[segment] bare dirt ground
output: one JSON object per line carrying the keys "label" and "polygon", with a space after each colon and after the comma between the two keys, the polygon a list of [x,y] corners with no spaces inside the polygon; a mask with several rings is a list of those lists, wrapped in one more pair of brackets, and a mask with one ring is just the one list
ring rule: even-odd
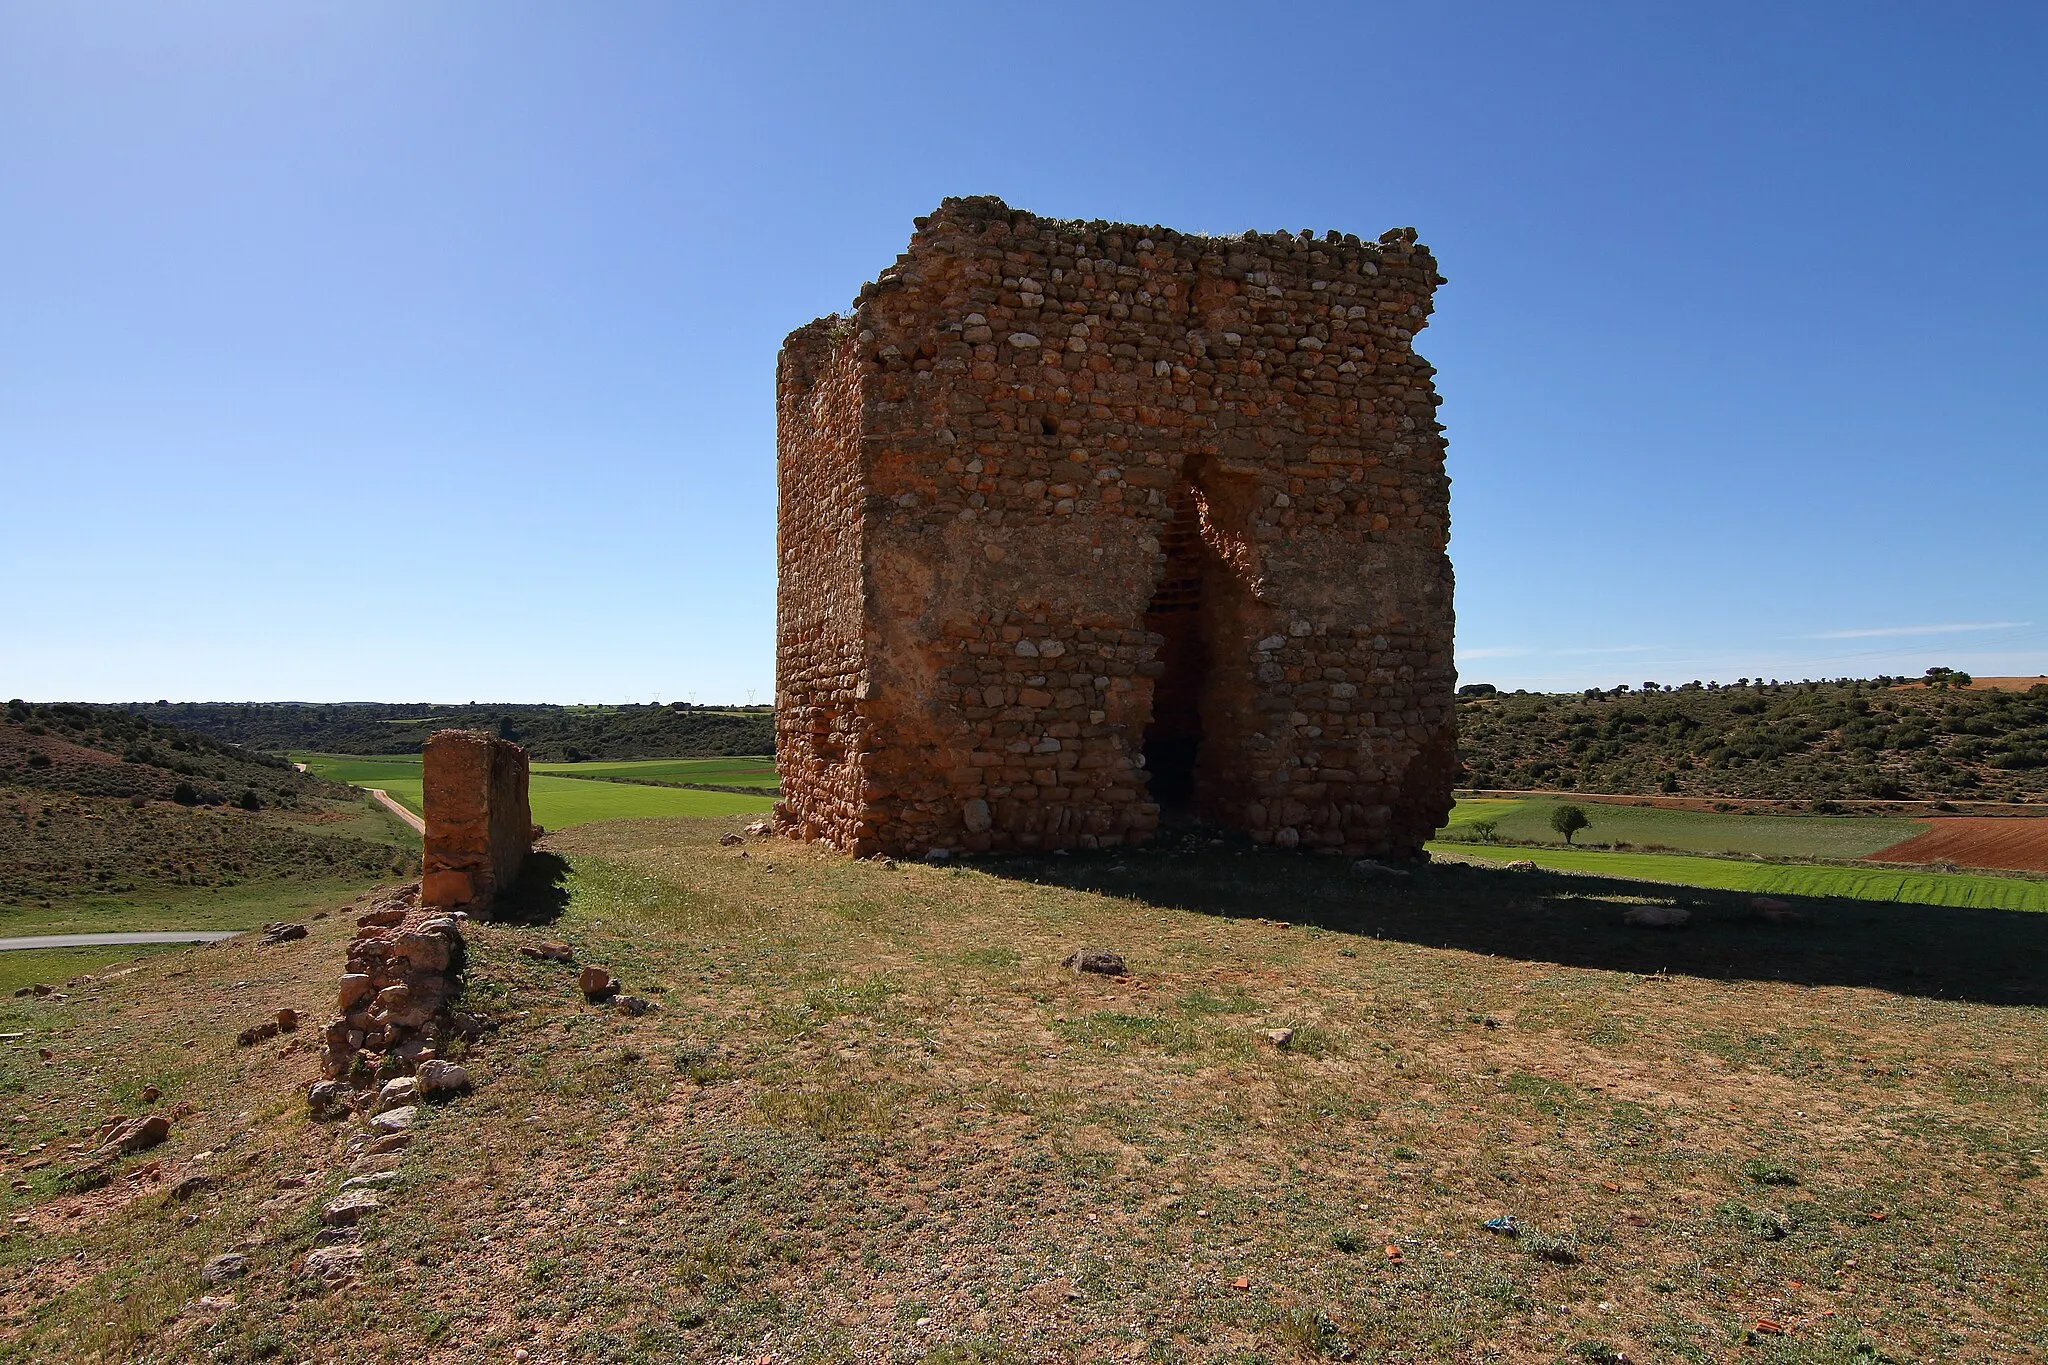
{"label": "bare dirt ground", "polygon": [[[1759,798],[1587,792],[1556,788],[1526,789],[1487,788],[1459,790],[1459,798],[1534,798],[1597,804],[1610,804],[1680,810],[1765,814],[1813,812],[1814,802],[1805,799]],[[1832,805],[1850,814],[1897,815],[1925,818],[1944,810],[1971,809],[1994,813],[2037,814],[2043,810],[2043,803],[1944,800],[1938,804],[1930,800],[1857,798],[1834,801]]]}
{"label": "bare dirt ground", "polygon": [[1925,864],[1945,862],[1972,868],[2048,871],[2048,819],[2021,817],[2005,818],[1933,817],[1929,831],[1866,856],[1873,861]]}
{"label": "bare dirt ground", "polygon": [[[1205,839],[1171,850],[954,868],[849,860],[779,841],[718,846],[737,821],[631,821],[550,835],[553,871],[506,922],[472,927],[467,1004],[500,1024],[465,1056],[476,1093],[425,1111],[339,1288],[304,1274],[359,1127],[310,1123],[301,1098],[354,915],[343,905],[296,943],[238,941],[158,958],[1,1007],[0,1126],[11,1180],[0,1244],[0,1360],[415,1361],[880,1361],[935,1365],[1036,1361],[1841,1362],[2038,1359],[2047,1343],[2048,916],[1809,901],[1762,915],[1742,896],[1452,866],[1389,874]],[[139,1112],[145,1083],[178,1115],[169,1142],[116,1168],[107,1187],[69,1194],[57,1179],[107,1114]],[[541,939],[561,939],[661,1008],[633,1018],[582,999],[575,968],[519,955]],[[299,1033],[240,1048],[236,1032],[281,1005],[310,1014]],[[1077,976],[1059,963],[1081,946],[1123,951],[1125,977]],[[1692,911],[1683,931],[1629,929],[1621,915],[1648,900]],[[209,1286],[199,1268],[226,1250],[247,1256],[247,1275]],[[180,1201],[171,1191],[194,1171],[216,1182]]]}

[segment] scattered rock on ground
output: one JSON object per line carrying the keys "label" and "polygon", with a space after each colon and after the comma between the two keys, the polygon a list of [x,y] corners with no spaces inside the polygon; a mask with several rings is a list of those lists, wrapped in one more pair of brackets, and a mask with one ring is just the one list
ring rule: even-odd
{"label": "scattered rock on ground", "polygon": [[659,1008],[654,1002],[635,996],[620,996],[615,1003],[616,1013],[630,1017],[640,1017]]}
{"label": "scattered rock on ground", "polygon": [[570,945],[564,942],[545,941],[538,944],[521,946],[518,950],[521,955],[533,960],[558,962],[566,964],[573,960],[573,951]]}
{"label": "scattered rock on ground", "polygon": [[722,846],[730,847],[742,845],[745,841],[744,836],[737,833],[728,833],[720,838],[718,842]]}
{"label": "scattered rock on ground", "polygon": [[125,1121],[115,1128],[101,1143],[101,1151],[111,1150],[124,1154],[138,1152],[158,1145],[168,1137],[171,1125],[169,1119],[160,1114],[153,1114]]}
{"label": "scattered rock on ground", "polygon": [[374,1192],[366,1189],[356,1189],[342,1193],[328,1203],[321,1212],[321,1221],[330,1226],[353,1226],[364,1217],[383,1211],[384,1205]]}
{"label": "scattered rock on ground", "polygon": [[1532,860],[1522,859],[1508,862],[1504,865],[1507,870],[1518,871],[1539,871],[1538,865]]}
{"label": "scattered rock on ground", "polygon": [[1089,973],[1119,976],[1127,974],[1125,961],[1120,954],[1104,950],[1084,949],[1070,954],[1060,965],[1076,973]]}
{"label": "scattered rock on ground", "polygon": [[417,1108],[411,1105],[407,1105],[377,1114],[371,1121],[372,1127],[384,1133],[394,1134],[408,1132],[414,1125],[417,1118]]}
{"label": "scattered rock on ground", "polygon": [[292,1032],[296,1030],[300,1021],[300,1016],[296,1010],[289,1008],[282,1008],[276,1011],[275,1020],[279,1032]]}
{"label": "scattered rock on ground", "polygon": [[240,1253],[228,1252],[214,1256],[202,1267],[201,1274],[202,1280],[209,1285],[217,1285],[246,1276],[248,1269],[247,1257]]}
{"label": "scattered rock on ground", "polygon": [[349,1089],[340,1081],[323,1081],[313,1085],[309,1090],[307,1098],[308,1107],[312,1117],[317,1120],[333,1119],[345,1117],[354,1111]]}
{"label": "scattered rock on ground", "polygon": [[264,925],[261,943],[266,946],[305,938],[308,932],[307,926],[303,924],[280,923]]}
{"label": "scattered rock on ground", "polygon": [[606,969],[593,965],[586,965],[580,972],[578,982],[580,989],[589,1000],[596,1001],[608,998],[618,990],[618,985]]}
{"label": "scattered rock on ground", "polygon": [[279,1027],[275,1019],[270,1019],[244,1029],[237,1036],[238,1045],[248,1047],[276,1036],[279,1031]]}
{"label": "scattered rock on ground", "polygon": [[765,837],[773,833],[773,827],[770,822],[763,820],[758,820],[745,826],[745,833],[757,837]]}
{"label": "scattered rock on ground", "polygon": [[471,1088],[471,1080],[465,1068],[457,1064],[438,1059],[431,1059],[421,1063],[416,1076],[420,1093],[429,1098],[439,1097],[466,1092]]}
{"label": "scattered rock on ground", "polygon": [[1274,1028],[1263,1030],[1263,1036],[1277,1048],[1286,1049],[1291,1043],[1295,1035],[1295,1030],[1291,1028]]}
{"label": "scattered rock on ground", "polygon": [[1672,906],[1643,905],[1632,907],[1623,914],[1623,923],[1634,927],[1665,928],[1683,927],[1690,922],[1691,912],[1684,907]]}
{"label": "scattered rock on ground", "polygon": [[357,1245],[344,1244],[319,1248],[307,1254],[303,1266],[304,1277],[320,1281],[330,1287],[337,1286],[353,1278],[363,1256],[363,1249]]}
{"label": "scattered rock on ground", "polygon": [[401,1076],[386,1082],[378,1093],[373,1108],[373,1112],[380,1113],[412,1105],[417,1097],[418,1084],[415,1078],[410,1076]]}
{"label": "scattered rock on ground", "polygon": [[209,1175],[202,1173],[193,1173],[182,1178],[171,1190],[172,1197],[180,1201],[186,1200],[196,1195],[216,1188],[217,1182]]}
{"label": "scattered rock on ground", "polygon": [[145,1085],[139,1096],[144,1104],[153,1104],[161,1098],[162,1093],[159,1087],[153,1084]]}
{"label": "scattered rock on ground", "polygon": [[1800,918],[1799,912],[1789,903],[1772,897],[1757,896],[1750,898],[1748,903],[1751,910],[1758,918],[1771,922],[1778,923],[1788,922]]}

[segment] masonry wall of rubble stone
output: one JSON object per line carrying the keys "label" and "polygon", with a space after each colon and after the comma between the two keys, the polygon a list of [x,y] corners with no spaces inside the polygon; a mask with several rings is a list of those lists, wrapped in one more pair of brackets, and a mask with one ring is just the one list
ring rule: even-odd
{"label": "masonry wall of rubble stone", "polygon": [[[417,887],[409,887],[375,904],[360,917],[337,993],[337,1013],[322,1031],[322,1075],[326,1080],[383,1078],[380,1072],[411,1071],[424,1054],[431,1059],[435,1029],[458,994],[466,946],[457,919],[435,907],[420,905]],[[329,1100],[316,1095],[316,1108]]]}
{"label": "masonry wall of rubble stone", "polygon": [[521,746],[479,731],[443,730],[432,735],[423,748],[423,866],[421,902],[428,907],[481,909],[516,881],[535,835],[530,816],[528,754]]}
{"label": "masonry wall of rubble stone", "polygon": [[791,334],[779,362],[778,758],[784,831],[856,852],[1108,847],[1153,836],[1164,812],[1238,830],[1275,845],[1396,856],[1415,851],[1448,813],[1454,761],[1448,489],[1432,368],[1412,350],[1443,277],[1410,228],[1369,241],[1338,233],[1200,237],[1153,227],[1046,220],[981,197],[946,200],[846,318],[825,318]]}

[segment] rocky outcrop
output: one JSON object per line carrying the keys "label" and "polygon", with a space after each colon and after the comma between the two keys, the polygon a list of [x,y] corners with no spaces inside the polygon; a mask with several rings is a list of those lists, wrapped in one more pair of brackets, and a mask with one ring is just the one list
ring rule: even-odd
{"label": "rocky outcrop", "polygon": [[1164,818],[1232,827],[1275,847],[1411,857],[1448,813],[1455,761],[1449,501],[1432,368],[1412,348],[1443,277],[1411,228],[1368,240],[1334,232],[1203,237],[1154,227],[1054,221],[979,198],[946,200],[846,316],[821,319],[789,335],[779,360],[778,828],[861,855],[1111,846],[1153,838]]}
{"label": "rocky outcrop", "polygon": [[539,830],[530,822],[528,754],[522,747],[479,731],[442,730],[429,738],[423,750],[423,867],[421,899],[426,906],[480,911],[515,882]]}

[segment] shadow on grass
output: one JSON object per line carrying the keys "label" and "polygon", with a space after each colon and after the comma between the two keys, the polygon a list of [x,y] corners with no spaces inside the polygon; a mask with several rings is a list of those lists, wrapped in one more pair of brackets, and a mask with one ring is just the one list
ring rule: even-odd
{"label": "shadow on grass", "polygon": [[534,852],[528,856],[519,878],[509,892],[494,901],[486,918],[493,922],[533,927],[551,925],[561,917],[571,899],[566,884],[571,866],[565,858],[552,852]]}
{"label": "shadow on grass", "polygon": [[[1778,895],[1798,918],[1774,923],[1751,906],[1752,894],[1553,872],[1517,872],[1443,862],[1413,866],[1408,876],[1354,873],[1349,859],[1279,852],[1236,841],[1194,839],[1176,847],[1066,856],[1013,856],[976,859],[972,866],[999,877],[1100,892],[1145,903],[1232,918],[1268,918],[1381,939],[1589,969],[1883,989],[1905,995],[2003,1005],[2048,1005],[2048,914]],[[1640,901],[1674,903],[1691,910],[1691,924],[1675,931],[1624,926],[1623,911]]]}

